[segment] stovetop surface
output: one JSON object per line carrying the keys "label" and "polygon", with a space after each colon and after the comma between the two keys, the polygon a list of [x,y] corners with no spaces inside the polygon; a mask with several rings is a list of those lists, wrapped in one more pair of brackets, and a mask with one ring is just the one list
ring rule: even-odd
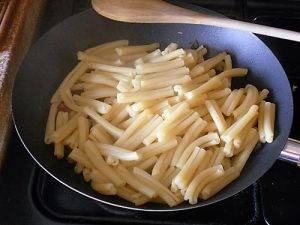
{"label": "stovetop surface", "polygon": [[[294,165],[279,161],[256,183],[233,197],[212,205],[192,210],[173,213],[150,213],[129,211],[99,204],[76,193],[63,186],[39,168],[26,152],[18,138],[14,130],[9,145],[4,167],[0,174],[0,225],[20,224],[29,225],[41,224],[45,225],[68,224],[171,224],[212,224],[236,224],[300,224],[299,198],[300,188],[300,170]],[[182,1],[208,8],[219,12],[230,17],[300,31],[300,2],[292,1],[282,4],[278,1],[270,1],[264,4],[259,1],[239,1],[235,0],[227,1],[223,0],[207,1],[188,0]],[[300,83],[300,65],[299,61],[300,55],[300,45],[297,43],[260,36],[279,59],[286,71],[294,91],[295,115],[291,137],[300,139],[300,115],[300,92],[298,87]],[[90,7],[88,1],[80,0],[68,0],[56,1],[48,1],[46,11],[41,23],[38,36],[42,35],[50,28],[64,19]]]}

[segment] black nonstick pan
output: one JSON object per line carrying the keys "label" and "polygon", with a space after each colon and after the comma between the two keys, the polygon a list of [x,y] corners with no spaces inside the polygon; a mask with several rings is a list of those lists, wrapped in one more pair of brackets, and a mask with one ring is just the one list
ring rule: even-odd
{"label": "black nonstick pan", "polygon": [[[205,206],[227,198],[241,191],[256,181],[270,168],[286,145],[291,127],[293,116],[293,101],[289,81],[280,63],[267,46],[253,34],[234,30],[200,25],[166,24],[134,24],[122,23],[105,19],[92,10],[88,10],[67,19],[52,29],[36,42],[29,51],[20,69],[15,81],[12,99],[14,123],[19,136],[28,152],[41,167],[57,180],[73,190],[99,202],[130,209],[150,211],[171,211],[182,210]],[[77,61],[76,52],[106,42],[113,41],[120,39],[129,39],[131,44],[159,42],[163,48],[168,42],[177,42],[183,47],[190,47],[196,41],[208,47],[209,57],[223,50],[231,54],[235,67],[247,67],[250,72],[248,76],[240,80],[236,78],[234,85],[238,87],[250,83],[261,89],[265,88],[269,89],[271,94],[269,100],[276,103],[276,136],[273,143],[260,146],[253,152],[239,178],[212,198],[194,205],[183,203],[173,208],[163,205],[152,203],[137,207],[117,197],[104,196],[92,190],[89,184],[83,181],[82,176],[73,172],[73,165],[68,164],[65,160],[58,160],[53,155],[53,146],[45,145],[43,141],[46,122],[50,104],[50,98],[67,73],[75,66]]]}

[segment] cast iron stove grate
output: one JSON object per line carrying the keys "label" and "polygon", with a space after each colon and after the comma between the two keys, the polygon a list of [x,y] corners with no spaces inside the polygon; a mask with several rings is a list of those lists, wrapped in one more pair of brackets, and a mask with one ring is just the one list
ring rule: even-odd
{"label": "cast iron stove grate", "polygon": [[258,186],[255,184],[238,194],[228,199],[213,205],[197,209],[187,211],[159,213],[133,211],[97,203],[71,191],[47,175],[42,170],[36,168],[31,178],[30,190],[36,207],[47,216],[61,222],[81,222],[85,224],[90,224],[104,222],[128,224],[168,224],[172,225],[189,224],[257,224],[261,218],[261,206]]}

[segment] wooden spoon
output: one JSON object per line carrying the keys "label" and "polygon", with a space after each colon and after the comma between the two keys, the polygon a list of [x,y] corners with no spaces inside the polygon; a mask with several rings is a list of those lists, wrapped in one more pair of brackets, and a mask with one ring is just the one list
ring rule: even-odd
{"label": "wooden spoon", "polygon": [[211,25],[220,27],[231,28],[274,37],[300,42],[300,33],[298,32],[282,29],[261,25],[244,22],[226,18],[221,18],[201,13],[179,7],[161,0],[92,0],[92,7],[100,14],[111,19],[125,22],[142,23],[173,23],[196,24]]}

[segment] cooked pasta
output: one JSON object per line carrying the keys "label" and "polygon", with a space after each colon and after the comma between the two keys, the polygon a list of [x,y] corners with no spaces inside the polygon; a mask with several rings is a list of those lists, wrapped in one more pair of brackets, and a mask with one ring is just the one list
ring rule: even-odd
{"label": "cooked pasta", "polygon": [[275,104],[267,101],[269,89],[259,90],[251,84],[235,89],[230,86],[233,78],[247,76],[247,68],[233,68],[232,59],[229,54],[222,52],[209,59],[204,58],[208,50],[202,46],[197,49],[180,48],[177,43],[171,43],[161,51],[158,43],[130,46],[128,40],[120,40],[100,45],[77,53],[79,63],[65,78],[52,97],[44,138],[45,144],[54,144],[54,154],[57,159],[68,158],[68,161],[75,163],[74,171],[83,175],[84,181],[88,182],[93,190],[103,195],[116,195],[138,206],[150,202],[158,204],[167,204],[172,207],[184,201],[194,204],[201,200],[205,200],[216,194],[229,184],[238,178],[258,141],[262,143],[271,143],[276,136],[274,132],[275,114]]}

